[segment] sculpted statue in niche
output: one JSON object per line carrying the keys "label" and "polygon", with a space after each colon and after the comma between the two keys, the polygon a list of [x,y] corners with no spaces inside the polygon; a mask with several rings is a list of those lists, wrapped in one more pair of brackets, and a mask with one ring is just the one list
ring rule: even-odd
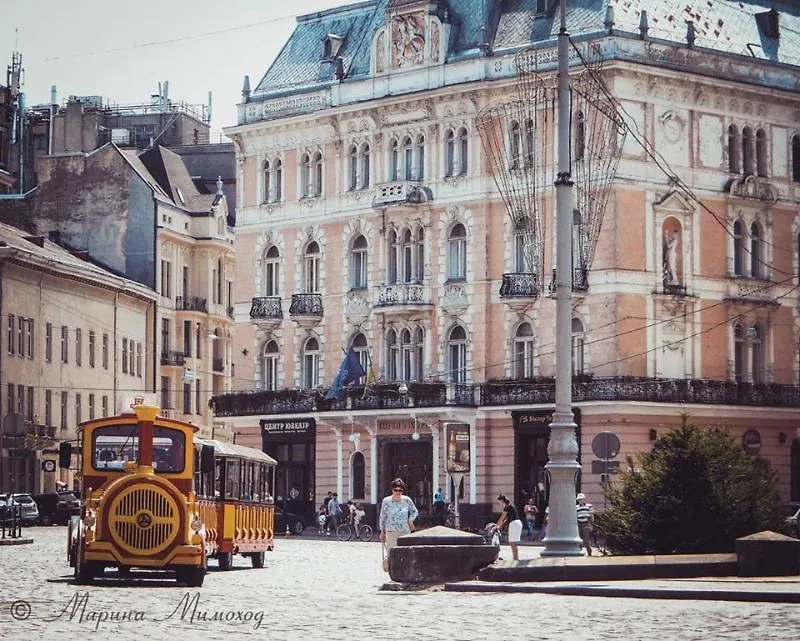
{"label": "sculpted statue in niche", "polygon": [[425,40],[422,25],[422,15],[409,14],[401,16],[397,16],[393,24],[393,66],[400,67],[422,64],[423,60]]}
{"label": "sculpted statue in niche", "polygon": [[438,63],[439,61],[440,34],[439,25],[435,22],[431,22],[431,59],[433,63]]}
{"label": "sculpted statue in niche", "polygon": [[664,272],[663,277],[664,285],[668,287],[680,285],[680,281],[678,267],[678,249],[680,241],[680,233],[678,229],[674,228],[667,228],[665,225],[664,234],[664,243],[663,252]]}

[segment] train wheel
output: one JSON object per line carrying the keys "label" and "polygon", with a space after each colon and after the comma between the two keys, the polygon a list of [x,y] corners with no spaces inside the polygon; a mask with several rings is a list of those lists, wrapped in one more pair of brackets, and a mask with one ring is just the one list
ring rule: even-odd
{"label": "train wheel", "polygon": [[232,552],[226,552],[218,551],[217,554],[218,566],[220,570],[229,570],[232,564],[232,559],[233,555]]}
{"label": "train wheel", "polygon": [[252,553],[251,558],[253,568],[263,568],[265,560],[265,552],[263,551]]}

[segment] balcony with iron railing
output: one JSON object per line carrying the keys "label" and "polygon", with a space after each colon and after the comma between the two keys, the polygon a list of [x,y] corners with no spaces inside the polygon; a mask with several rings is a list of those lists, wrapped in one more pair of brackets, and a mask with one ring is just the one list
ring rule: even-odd
{"label": "balcony with iron railing", "polygon": [[[583,267],[578,267],[572,269],[572,291],[579,292],[587,291],[589,286],[588,281],[588,269]],[[555,296],[556,288],[556,281],[557,273],[555,269],[552,270],[552,278],[549,287],[550,294]]]}
{"label": "balcony with iron railing", "polygon": [[315,293],[299,293],[292,296],[289,312],[290,318],[301,326],[307,328],[314,327],[320,323],[323,315],[323,306],[321,294]]}
{"label": "balcony with iron railing", "polygon": [[539,293],[539,279],[538,274],[532,273],[508,273],[503,275],[500,291],[501,298],[523,297],[530,298],[536,298]]}
{"label": "balcony with iron railing", "polygon": [[421,283],[394,283],[379,286],[375,307],[376,312],[387,314],[392,314],[421,309],[430,308],[432,304],[430,300],[429,288]]}
{"label": "balcony with iron railing", "polygon": [[175,307],[177,311],[191,311],[207,313],[208,309],[207,304],[207,299],[199,297],[188,297],[178,296],[175,300]]}
{"label": "balcony with iron railing", "polygon": [[255,297],[251,299],[250,319],[261,329],[273,329],[277,327],[281,324],[283,317],[281,297],[275,296],[267,296],[265,297]]}
{"label": "balcony with iron railing", "polygon": [[[401,394],[399,384],[383,384],[370,387],[366,394],[361,386],[347,387],[341,399],[326,400],[327,389],[296,389],[226,393],[214,396],[211,402],[216,415],[221,417],[338,411],[378,411],[407,408],[485,407],[553,405],[555,401],[555,379],[544,378],[490,381],[483,384],[407,383],[407,392]],[[756,384],[722,380],[621,377],[597,378],[582,375],[573,378],[573,402],[618,401],[649,403],[787,407],[800,408],[800,387],[786,384]]]}
{"label": "balcony with iron railing", "polygon": [[185,359],[186,357],[184,353],[179,351],[163,351],[161,355],[161,365],[170,366],[183,366],[185,363]]}

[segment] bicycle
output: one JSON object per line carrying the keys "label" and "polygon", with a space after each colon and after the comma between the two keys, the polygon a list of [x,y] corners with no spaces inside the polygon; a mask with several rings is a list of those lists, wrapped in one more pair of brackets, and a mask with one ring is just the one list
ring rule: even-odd
{"label": "bicycle", "polygon": [[373,528],[366,524],[362,525],[358,523],[354,524],[347,522],[339,525],[336,531],[337,538],[341,541],[348,541],[354,538],[367,542],[372,540],[374,533]]}

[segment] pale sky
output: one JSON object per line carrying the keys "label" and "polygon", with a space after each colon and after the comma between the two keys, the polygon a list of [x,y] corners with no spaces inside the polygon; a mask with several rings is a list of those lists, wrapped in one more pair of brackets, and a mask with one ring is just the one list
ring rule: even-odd
{"label": "pale sky", "polygon": [[[145,103],[158,92],[159,82],[169,81],[169,98],[194,104],[206,104],[212,91],[212,133],[236,123],[236,105],[240,99],[243,76],[249,75],[254,88],[294,29],[297,16],[351,3],[346,0],[215,0],[133,0],[126,2],[115,0],[0,0],[0,63],[5,67],[10,64],[15,45],[22,54],[25,73],[23,89],[29,106],[49,102],[51,85],[56,85],[59,105],[70,95],[99,95],[113,104]],[[0,84],[7,82],[3,73]]]}

